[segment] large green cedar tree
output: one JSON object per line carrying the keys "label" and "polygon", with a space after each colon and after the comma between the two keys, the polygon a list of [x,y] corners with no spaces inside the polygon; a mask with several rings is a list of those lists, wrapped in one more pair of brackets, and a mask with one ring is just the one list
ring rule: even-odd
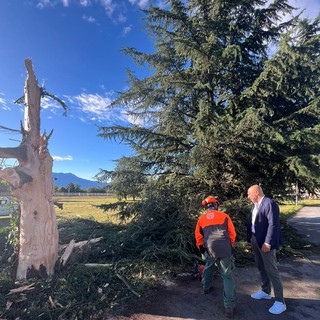
{"label": "large green cedar tree", "polygon": [[[137,120],[135,125],[100,127],[99,136],[108,139],[118,139],[129,145],[134,151],[134,161],[139,163],[139,170],[146,176],[156,177],[160,187],[174,185],[175,192],[190,199],[200,198],[210,193],[218,196],[222,199],[233,199],[246,194],[246,189],[253,184],[260,183],[269,195],[290,193],[292,186],[298,185],[300,189],[312,192],[319,186],[320,150],[320,28],[319,17],[310,21],[291,14],[298,12],[284,0],[269,1],[263,0],[193,0],[189,1],[171,0],[162,8],[150,6],[146,12],[146,29],[153,38],[155,46],[154,53],[143,53],[134,48],[127,48],[123,51],[142,67],[149,66],[149,75],[141,80],[128,70],[129,90],[120,93],[112,105],[123,107],[129,115]],[[123,173],[122,166],[129,163],[120,160],[112,178]],[[138,196],[143,196],[140,189]]]}

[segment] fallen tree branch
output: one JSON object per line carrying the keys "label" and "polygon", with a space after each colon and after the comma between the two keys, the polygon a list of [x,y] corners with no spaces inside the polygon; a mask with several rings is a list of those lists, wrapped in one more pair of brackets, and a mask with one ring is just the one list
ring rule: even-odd
{"label": "fallen tree branch", "polygon": [[140,298],[142,296],[131,288],[131,287],[124,278],[124,277],[120,275],[117,271],[117,267],[118,263],[116,263],[115,267],[115,271],[116,275],[127,287],[133,294]]}
{"label": "fallen tree branch", "polygon": [[[134,291],[124,278],[125,277],[121,276],[116,270],[116,275],[127,287],[130,291],[138,297],[140,297],[142,296],[135,291]],[[84,265],[87,267],[113,267],[113,264],[106,264],[92,263],[88,263]]]}
{"label": "fallen tree branch", "polygon": [[125,284],[130,291],[138,297],[140,298],[142,296],[139,294],[130,287],[130,286],[126,281],[120,274],[116,273],[117,277]]}
{"label": "fallen tree branch", "polygon": [[113,264],[106,264],[92,263],[88,263],[84,265],[87,267],[113,267]]}
{"label": "fallen tree branch", "polygon": [[[87,244],[91,244],[96,243],[102,240],[103,238],[104,237],[100,237],[98,238],[94,238],[90,240],[86,240],[78,242],[74,242],[74,247],[76,248],[80,248]],[[69,244],[65,244],[60,246],[60,249],[63,249],[69,246]],[[72,241],[74,241],[73,239]]]}
{"label": "fallen tree branch", "polygon": [[64,266],[65,266],[71,255],[75,246],[75,241],[73,238],[67,246],[66,249],[61,257],[60,262],[61,265]]}
{"label": "fallen tree branch", "polygon": [[51,296],[49,294],[49,298],[48,299],[50,303],[53,308],[56,308],[56,306]]}
{"label": "fallen tree branch", "polygon": [[12,295],[10,294],[18,293],[26,291],[29,291],[35,289],[33,286],[34,286],[34,283],[27,285],[17,288],[9,290],[11,291],[6,295]]}
{"label": "fallen tree branch", "polygon": [[90,240],[80,241],[82,242],[75,243],[75,247],[78,248],[80,248],[88,244],[93,244],[98,242],[102,240],[104,238],[102,237],[98,237],[100,238],[95,238]]}

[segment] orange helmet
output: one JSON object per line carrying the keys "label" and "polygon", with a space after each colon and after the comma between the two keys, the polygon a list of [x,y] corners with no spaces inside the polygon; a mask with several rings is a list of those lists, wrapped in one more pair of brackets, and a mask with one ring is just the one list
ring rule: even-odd
{"label": "orange helmet", "polygon": [[214,204],[212,203],[217,203],[217,205],[220,205],[219,201],[213,196],[208,196],[207,198],[202,201],[202,206],[206,206],[211,203]]}

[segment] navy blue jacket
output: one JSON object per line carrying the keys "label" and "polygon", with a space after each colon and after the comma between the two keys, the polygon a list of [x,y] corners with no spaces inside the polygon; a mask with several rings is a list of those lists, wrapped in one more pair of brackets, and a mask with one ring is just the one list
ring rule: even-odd
{"label": "navy blue jacket", "polygon": [[[279,214],[279,208],[275,201],[265,196],[262,200],[257,213],[254,225],[255,227],[255,236],[260,249],[265,242],[271,245],[271,249],[278,249],[282,242],[282,238],[280,226]],[[249,220],[248,218],[247,229],[247,241],[250,242],[252,234],[251,227],[251,215]]]}

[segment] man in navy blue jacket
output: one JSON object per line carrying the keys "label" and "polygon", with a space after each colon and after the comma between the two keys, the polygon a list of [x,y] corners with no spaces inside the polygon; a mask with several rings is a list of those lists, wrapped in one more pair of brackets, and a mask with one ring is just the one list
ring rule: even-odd
{"label": "man in navy blue jacket", "polygon": [[273,288],[275,297],[275,303],[269,308],[269,312],[273,314],[280,314],[286,310],[286,305],[283,296],[283,287],[281,277],[277,265],[276,251],[281,244],[281,234],[279,216],[279,208],[275,201],[265,196],[262,189],[259,185],[253,185],[248,190],[248,198],[254,205],[250,222],[247,229],[247,240],[251,242],[253,252],[256,265],[260,273],[261,281],[261,290],[251,295],[252,299],[271,299],[271,284]]}

